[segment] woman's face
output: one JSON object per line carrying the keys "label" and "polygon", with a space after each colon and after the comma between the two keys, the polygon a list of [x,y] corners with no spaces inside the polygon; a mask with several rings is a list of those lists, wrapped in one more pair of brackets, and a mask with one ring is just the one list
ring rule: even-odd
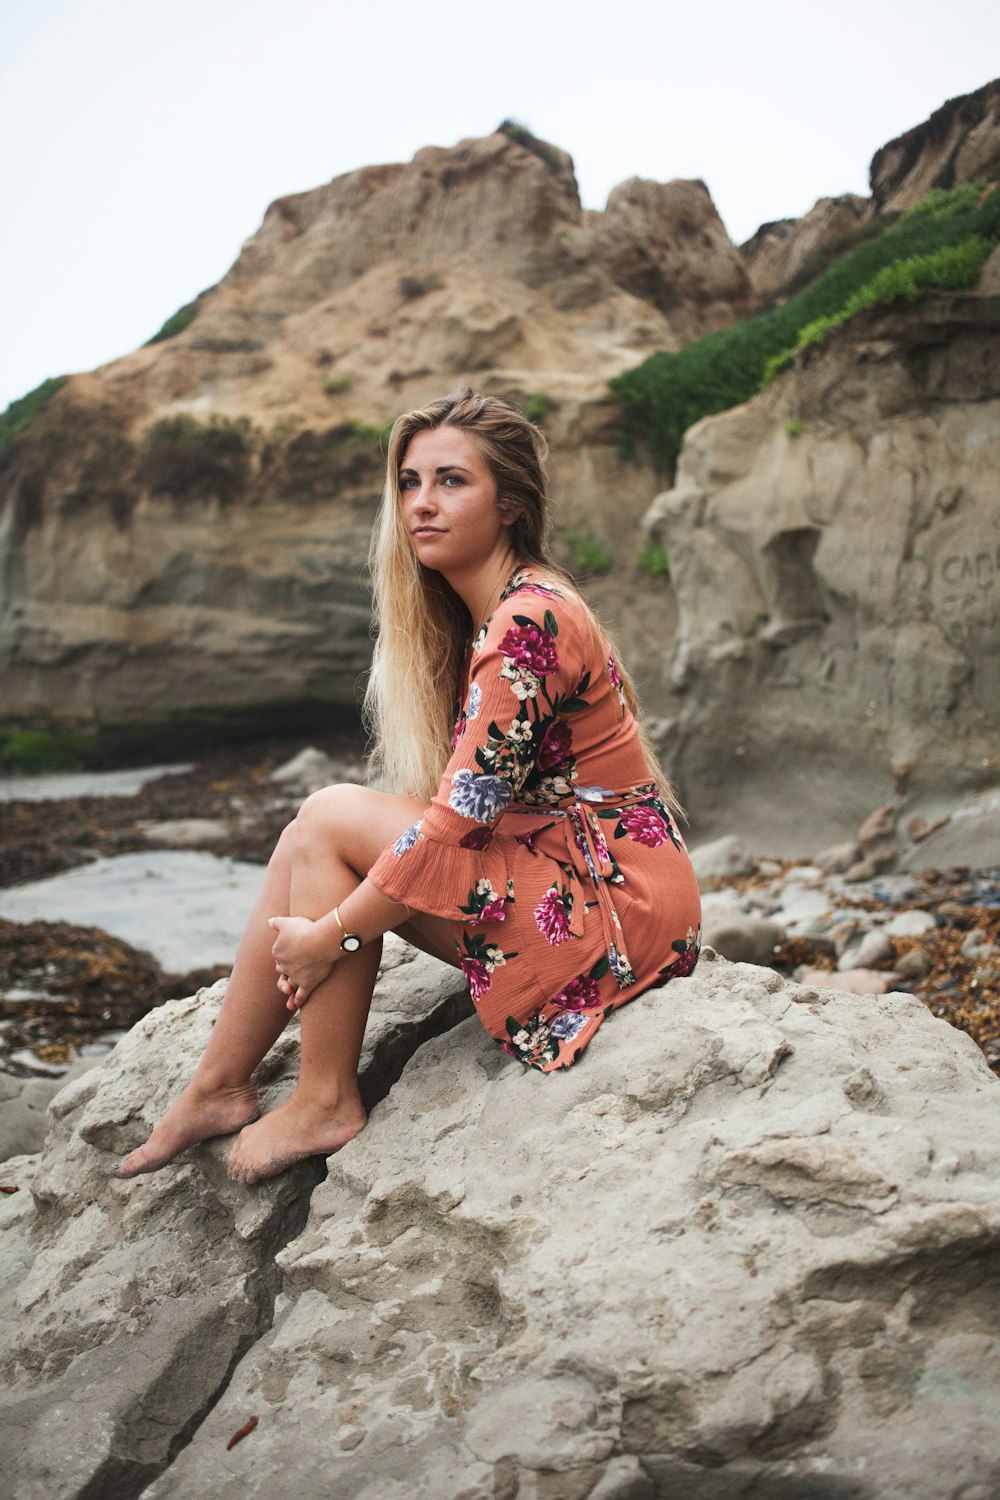
{"label": "woman's face", "polygon": [[403,515],[416,557],[425,566],[440,572],[450,580],[468,577],[509,551],[512,516],[505,518],[498,512],[496,484],[473,438],[457,427],[445,426],[415,434],[402,456],[398,479]]}

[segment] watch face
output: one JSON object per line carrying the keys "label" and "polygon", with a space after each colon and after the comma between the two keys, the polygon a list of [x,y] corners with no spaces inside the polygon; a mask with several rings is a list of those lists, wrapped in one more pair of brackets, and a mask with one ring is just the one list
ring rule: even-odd
{"label": "watch face", "polygon": [[350,934],[345,936],[340,945],[343,951],[348,952],[354,952],[360,949],[362,945],[362,940],[356,935]]}

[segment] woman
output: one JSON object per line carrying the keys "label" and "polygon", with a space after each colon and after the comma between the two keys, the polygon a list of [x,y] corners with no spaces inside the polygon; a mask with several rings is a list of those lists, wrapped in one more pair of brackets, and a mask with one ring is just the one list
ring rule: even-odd
{"label": "woman", "polygon": [[[232,1177],[255,1182],[310,1154],[331,1154],[365,1126],[356,1069],[385,931],[391,930],[463,971],[485,1027],[516,1059],[547,1072],[573,1063],[610,1010],[649,986],[691,971],[698,957],[698,887],[674,821],[673,800],[636,723],[634,691],[589,610],[546,550],[545,438],[516,408],[465,389],[397,419],[391,435],[383,507],[371,550],[378,635],[367,698],[377,769],[404,796],[346,784],[314,793],[279,840],[239,949],[219,1019],[191,1082],[141,1147],[111,1169],[120,1178],[158,1169],[189,1144],[239,1130],[228,1161]],[[294,1011],[301,1015],[301,1070],[287,1102],[260,1119],[252,1075]]]}

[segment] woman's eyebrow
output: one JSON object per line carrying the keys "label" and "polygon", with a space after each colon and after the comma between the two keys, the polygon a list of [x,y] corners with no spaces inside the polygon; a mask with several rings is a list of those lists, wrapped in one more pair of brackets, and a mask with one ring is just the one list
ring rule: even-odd
{"label": "woman's eyebrow", "polygon": [[[453,471],[464,473],[472,472],[462,466],[455,464],[438,466],[434,471],[436,475],[440,476]],[[402,467],[399,472],[400,476],[407,475],[413,475],[417,476],[418,471],[410,467]]]}

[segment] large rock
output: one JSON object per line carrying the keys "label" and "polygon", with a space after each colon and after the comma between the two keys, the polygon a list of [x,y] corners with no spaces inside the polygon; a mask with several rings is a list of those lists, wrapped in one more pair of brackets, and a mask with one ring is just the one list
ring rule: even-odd
{"label": "large rock", "polygon": [[971,93],[948,101],[923,122],[883,146],[872,158],[869,181],[877,211],[906,209],[934,188],[947,189],[995,170],[1000,153],[1000,78]]}
{"label": "large rock", "polygon": [[871,202],[853,193],[831,198],[821,198],[801,219],[787,219],[765,223],[740,248],[754,292],[762,299],[779,301],[787,298],[789,286],[819,273],[824,255],[832,258],[870,216]]}
{"label": "large rock", "polygon": [[752,310],[747,274],[702,183],[626,183],[603,213],[583,211],[567,154],[518,130],[418,152],[411,163],[362,168],[313,191],[277,200],[222,282],[198,298],[190,327],[69,383],[0,458],[0,692],[7,722],[99,731],[107,738],[161,742],[187,726],[224,732],[320,727],[357,714],[356,682],[370,662],[369,610],[363,572],[384,463],[380,430],[389,418],[464,381],[534,406],[554,447],[562,524],[601,542],[622,566],[630,566],[641,543],[637,521],[657,489],[653,466],[618,455],[620,416],[606,381],[656,347],[675,348]]}
{"label": "large rock", "polygon": [[520,1071],[471,1020],[422,1048],[317,1188],[310,1167],[252,1191],[226,1182],[216,1146],[148,1181],[116,1185],[99,1176],[109,1154],[128,1143],[141,1087],[172,1066],[182,1027],[205,1029],[212,1002],[186,1002],[160,1033],[145,1025],[102,1072],[100,1087],[57,1101],[61,1124],[19,1213],[6,1263],[22,1278],[4,1319],[11,1495],[19,1500],[45,1496],[260,1497],[293,1488],[303,1500],[487,1500],[518,1495],[542,1500],[773,1497],[819,1500],[964,1500],[997,1492],[1000,1468],[986,1415],[1000,1399],[996,1174],[1000,1166],[996,1082],[973,1044],[906,995],[872,999],[802,989],[765,970],[715,961],[616,1013],[578,1068],[550,1077]]}
{"label": "large rock", "polygon": [[908,311],[887,311],[856,317],[747,404],[694,425],[686,435],[674,488],[656,500],[646,521],[668,550],[679,611],[677,647],[656,706],[669,725],[663,740],[702,839],[736,828],[757,851],[806,854],[845,835],[906,767],[908,795],[916,799],[996,780],[1000,695],[1000,499],[996,484],[995,435],[1000,419],[1000,368],[995,357],[1000,315],[997,298],[935,294]]}
{"label": "large rock", "polygon": [[[273,1256],[301,1227],[323,1163],[315,1159],[250,1192],[228,1181],[223,1164],[228,1142],[213,1142],[185,1154],[170,1169],[124,1186],[106,1176],[111,1162],[140,1141],[190,1074],[214,1021],[224,985],[150,1012],[118,1047],[110,1060],[61,1092],[51,1106],[52,1128],[39,1168],[25,1173],[21,1192],[0,1201],[1,1306],[7,1334],[0,1349],[0,1443],[9,1464],[5,1492],[18,1500],[99,1495],[105,1500],[136,1495],[160,1469],[214,1400],[235,1359],[270,1325],[278,1282]],[[383,1095],[420,1041],[466,1014],[468,1002],[462,985],[436,962],[390,939],[362,1061],[362,1088],[369,1104]],[[271,1105],[289,1092],[297,1061],[297,1027],[286,1032],[259,1072],[263,1096]],[[21,1183],[17,1158],[4,1167],[5,1182]]]}

